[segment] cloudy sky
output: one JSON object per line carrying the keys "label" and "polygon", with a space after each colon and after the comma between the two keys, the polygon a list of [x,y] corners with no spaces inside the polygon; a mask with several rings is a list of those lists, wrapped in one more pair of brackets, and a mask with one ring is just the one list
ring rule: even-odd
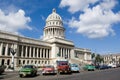
{"label": "cloudy sky", "polygon": [[101,53],[99,54],[116,53],[120,53],[120,1],[118,0],[0,0],[0,30],[5,31],[7,31],[19,35],[36,39],[41,39],[43,34],[43,29],[45,25],[45,21],[49,14],[51,14],[53,8],[56,8],[57,12],[62,18],[64,25],[64,27],[66,30],[65,34],[66,38],[67,39],[73,41],[77,48],[78,47],[83,48],[87,48],[92,50],[92,52]]}

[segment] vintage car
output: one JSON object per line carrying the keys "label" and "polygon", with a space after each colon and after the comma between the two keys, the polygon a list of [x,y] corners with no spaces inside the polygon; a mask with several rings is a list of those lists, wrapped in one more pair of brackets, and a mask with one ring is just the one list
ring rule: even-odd
{"label": "vintage car", "polygon": [[78,65],[76,64],[70,64],[71,70],[73,72],[80,72],[80,69]]}
{"label": "vintage car", "polygon": [[57,73],[59,74],[63,73],[67,73],[71,74],[71,70],[69,62],[64,60],[60,60],[62,61],[57,61]]}
{"label": "vintage car", "polygon": [[50,65],[46,65],[48,66],[44,66],[44,68],[42,70],[42,75],[51,74],[55,74],[56,73],[55,70],[54,66]]}
{"label": "vintage car", "polygon": [[28,75],[30,76],[34,76],[37,75],[37,67],[33,65],[26,65],[24,66],[20,69],[19,74],[20,77],[24,77]]}
{"label": "vintage car", "polygon": [[88,64],[84,66],[83,69],[89,71],[94,71],[95,70],[95,66],[91,64]]}

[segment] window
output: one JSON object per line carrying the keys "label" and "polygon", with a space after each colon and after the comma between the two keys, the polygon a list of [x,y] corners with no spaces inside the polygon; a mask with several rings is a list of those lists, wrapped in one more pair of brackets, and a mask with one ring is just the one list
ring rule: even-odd
{"label": "window", "polygon": [[11,64],[10,63],[10,60],[7,60],[7,65]]}
{"label": "window", "polygon": [[25,64],[25,60],[23,60],[23,64]]}
{"label": "window", "polygon": [[1,65],[4,65],[4,61],[6,60],[2,59],[2,61]]}
{"label": "window", "polygon": [[19,64],[21,64],[21,60],[19,60]]}

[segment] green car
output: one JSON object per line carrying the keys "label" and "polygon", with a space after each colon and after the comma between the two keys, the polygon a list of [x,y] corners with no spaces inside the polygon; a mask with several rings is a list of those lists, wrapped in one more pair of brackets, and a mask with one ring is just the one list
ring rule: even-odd
{"label": "green car", "polygon": [[83,68],[84,70],[93,71],[95,70],[95,66],[93,65],[85,65]]}
{"label": "green car", "polygon": [[20,77],[24,77],[28,75],[33,76],[37,75],[37,67],[33,65],[26,65],[24,66],[20,69],[19,74]]}

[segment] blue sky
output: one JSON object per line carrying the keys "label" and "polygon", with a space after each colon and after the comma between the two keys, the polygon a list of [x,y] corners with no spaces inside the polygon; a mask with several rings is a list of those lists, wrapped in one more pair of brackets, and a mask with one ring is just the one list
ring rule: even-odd
{"label": "blue sky", "polygon": [[66,39],[73,41],[76,46],[76,47],[85,48],[91,49],[92,52],[101,53],[99,54],[116,53],[120,53],[120,1],[118,0],[0,0],[0,30],[5,31],[7,31],[23,36],[38,39],[42,38],[43,33],[43,29],[45,25],[45,21],[48,15],[51,14],[53,8],[56,8],[57,12],[62,18],[64,24],[64,28],[66,29],[65,33]]}

